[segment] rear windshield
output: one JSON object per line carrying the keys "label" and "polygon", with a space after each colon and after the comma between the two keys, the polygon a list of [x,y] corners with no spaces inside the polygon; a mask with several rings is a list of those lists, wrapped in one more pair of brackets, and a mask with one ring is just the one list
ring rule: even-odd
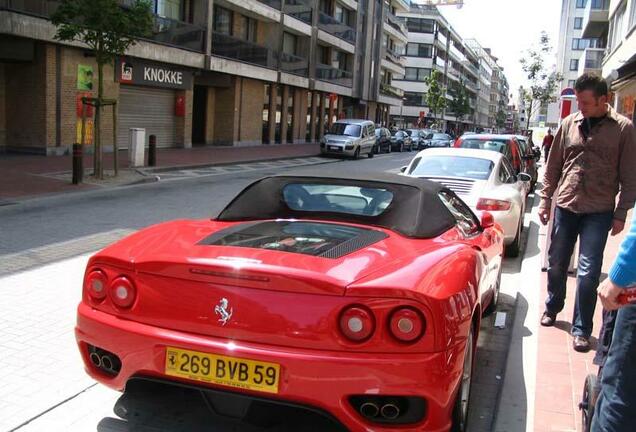
{"label": "rear windshield", "polygon": [[378,188],[366,188],[355,186],[348,186],[324,184],[300,184],[290,183],[283,188],[283,198],[288,207],[295,211],[343,213],[357,215],[377,216],[384,212],[393,200],[393,193],[386,189]]}
{"label": "rear windshield", "polygon": [[336,135],[342,135],[356,137],[360,137],[361,133],[361,126],[352,124],[340,123],[334,123],[331,128],[330,133]]}
{"label": "rear windshield", "polygon": [[[268,221],[270,222],[249,223],[218,232],[201,242],[206,245],[243,247],[273,250],[334,258],[338,257],[387,237],[384,233],[367,229],[330,223],[295,221]],[[355,239],[359,241],[346,248],[344,243]]]}
{"label": "rear windshield", "polygon": [[433,139],[443,140],[448,139],[448,136],[444,134],[433,134]]}
{"label": "rear windshield", "polygon": [[463,148],[489,150],[490,150],[502,153],[504,152],[504,149],[507,144],[507,140],[497,140],[475,139],[469,138],[461,140],[460,147]]}
{"label": "rear windshield", "polygon": [[488,179],[494,166],[493,162],[486,159],[458,156],[427,156],[415,161],[408,174],[420,177],[461,177],[479,180],[484,180]]}

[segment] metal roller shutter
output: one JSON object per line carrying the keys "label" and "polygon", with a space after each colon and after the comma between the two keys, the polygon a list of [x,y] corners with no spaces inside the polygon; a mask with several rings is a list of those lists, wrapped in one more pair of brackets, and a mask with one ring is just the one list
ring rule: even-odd
{"label": "metal roller shutter", "polygon": [[174,113],[175,95],[175,90],[136,86],[120,85],[119,105],[118,142],[120,148],[129,148],[129,128],[146,128],[146,146],[150,135],[157,135],[157,147],[175,147],[175,117]]}

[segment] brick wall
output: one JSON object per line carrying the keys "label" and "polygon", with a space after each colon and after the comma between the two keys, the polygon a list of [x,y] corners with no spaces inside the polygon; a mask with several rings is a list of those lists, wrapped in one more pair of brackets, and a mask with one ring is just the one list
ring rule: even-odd
{"label": "brick wall", "polygon": [[5,78],[5,68],[4,64],[0,63],[0,152],[4,151],[6,144],[6,93]]}
{"label": "brick wall", "polygon": [[213,87],[208,87],[207,90],[206,120],[205,127],[205,138],[206,144],[211,144],[214,142],[215,126],[215,109],[216,89]]}
{"label": "brick wall", "polygon": [[247,145],[262,144],[262,117],[264,84],[262,81],[245,78],[237,78],[237,83],[240,92],[239,109],[236,114],[240,116],[239,123],[237,140],[240,144]]}
{"label": "brick wall", "polygon": [[216,145],[233,145],[236,138],[236,111],[237,101],[236,80],[234,78],[231,87],[216,89],[214,114],[215,118],[214,137],[213,143]]}

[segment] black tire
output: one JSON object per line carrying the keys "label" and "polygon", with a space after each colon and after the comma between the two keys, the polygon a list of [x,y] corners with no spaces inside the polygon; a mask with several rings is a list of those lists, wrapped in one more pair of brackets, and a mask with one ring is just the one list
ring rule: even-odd
{"label": "black tire", "polygon": [[472,381],[474,358],[474,340],[472,326],[467,338],[467,340],[464,356],[464,365],[452,415],[452,423],[451,432],[465,432],[468,430],[467,426],[469,406],[470,393]]}
{"label": "black tire", "polygon": [[518,228],[517,229],[517,233],[513,243],[505,247],[505,252],[506,256],[514,258],[519,256],[521,245],[521,235],[523,224],[523,214],[520,219]]}
{"label": "black tire", "polygon": [[368,158],[370,159],[374,157],[374,149],[372,148],[370,152],[367,155]]}
{"label": "black tire", "polygon": [[353,158],[354,160],[359,159],[360,155],[360,149],[358,146],[354,152]]}
{"label": "black tire", "polygon": [[399,152],[403,152],[404,150],[404,145],[402,144],[400,144],[399,148]]}
{"label": "black tire", "polygon": [[492,300],[488,306],[484,311],[483,315],[488,316],[495,312],[498,303],[500,291],[502,271],[502,266],[499,271],[498,276],[494,290],[493,296]]}
{"label": "black tire", "polygon": [[582,401],[579,405],[581,411],[582,423],[582,432],[590,432],[591,426],[599,391],[597,375],[589,374],[586,378],[584,385]]}
{"label": "black tire", "polygon": [[387,147],[387,153],[391,153],[392,149],[391,145],[390,143]]}

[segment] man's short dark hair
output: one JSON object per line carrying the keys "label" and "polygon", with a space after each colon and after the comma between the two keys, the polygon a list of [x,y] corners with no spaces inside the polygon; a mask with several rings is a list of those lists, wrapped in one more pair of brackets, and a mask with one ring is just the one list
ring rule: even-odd
{"label": "man's short dark hair", "polygon": [[575,83],[575,91],[580,92],[588,90],[592,90],[597,98],[603,96],[608,96],[608,87],[606,81],[600,76],[596,74],[592,73],[585,73],[578,78]]}

